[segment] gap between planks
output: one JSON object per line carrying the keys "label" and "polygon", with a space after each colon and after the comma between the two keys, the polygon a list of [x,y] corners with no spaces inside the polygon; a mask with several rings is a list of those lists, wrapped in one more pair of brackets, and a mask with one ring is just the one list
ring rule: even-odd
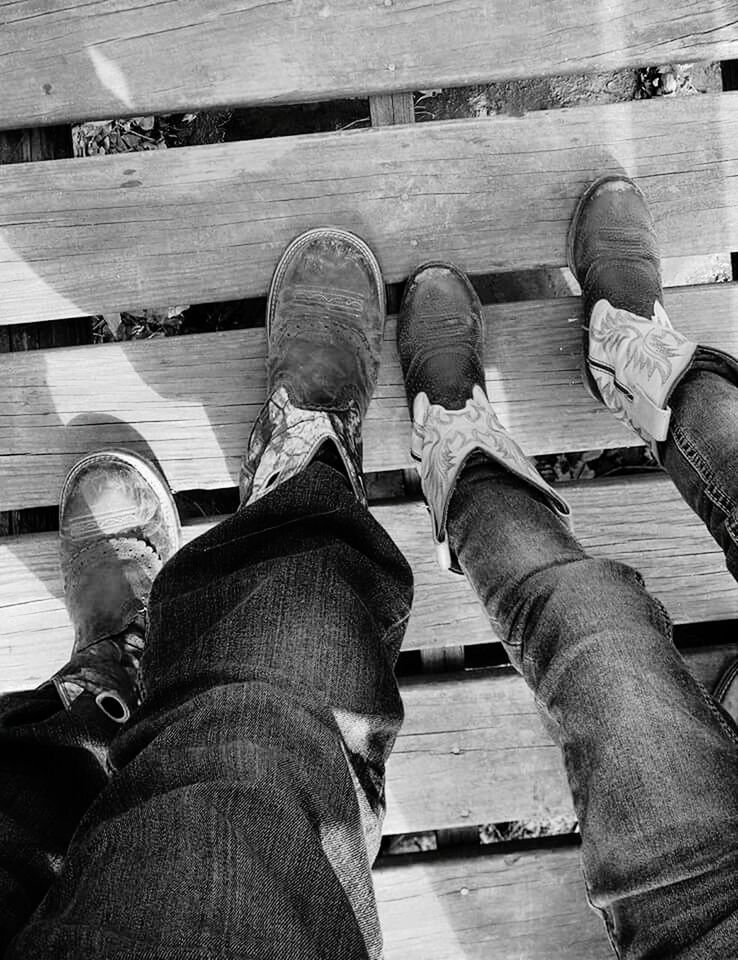
{"label": "gap between planks", "polygon": [[[415,122],[413,93],[409,92],[370,97],[370,113],[372,126],[376,127],[409,123]],[[464,664],[464,645],[457,645],[440,648],[426,648],[420,650],[421,668],[426,672],[452,671],[462,669]]]}
{"label": "gap between planks", "polygon": [[[650,476],[636,479],[595,481],[562,486],[562,492],[572,505],[576,535],[588,553],[625,562],[641,570],[649,589],[663,601],[676,623],[738,619],[738,591],[725,566],[723,554],[667,478]],[[0,539],[0,606],[3,622],[0,656],[3,663],[0,690],[18,689],[39,683],[66,661],[73,638],[60,583],[57,536],[51,533]],[[415,601],[403,648],[407,651],[488,643],[498,639],[464,577],[442,573],[436,563],[425,506],[419,502],[402,502],[372,506],[372,512],[407,557],[415,575]],[[185,525],[183,532],[186,543],[205,531],[213,522]]]}
{"label": "gap between planks", "polygon": [[[3,388],[0,400],[0,442],[3,483],[0,487],[0,509],[56,504],[61,483],[76,459],[101,446],[122,446],[155,456],[175,491],[236,486],[241,457],[266,390],[264,329],[190,335],[158,340],[41,351],[3,356]],[[579,374],[581,302],[576,298],[491,305],[484,308],[486,327],[485,365],[488,394],[498,416],[528,455],[641,445],[641,439],[584,392]],[[411,467],[409,414],[395,341],[395,319],[387,318],[378,386],[364,426],[364,469],[374,472]],[[666,289],[664,303],[676,327],[695,341],[738,354],[738,284]]]}

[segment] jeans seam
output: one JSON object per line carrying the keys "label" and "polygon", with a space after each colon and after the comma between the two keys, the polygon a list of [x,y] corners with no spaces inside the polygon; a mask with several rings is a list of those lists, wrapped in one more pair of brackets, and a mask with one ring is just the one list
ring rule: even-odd
{"label": "jeans seam", "polygon": [[692,469],[697,473],[705,488],[705,494],[715,506],[728,516],[735,510],[735,502],[723,489],[719,482],[716,474],[685,431],[676,424],[672,429],[672,436],[676,447]]}
{"label": "jeans seam", "polygon": [[738,746],[738,733],[729,723],[725,718],[723,713],[712,696],[701,681],[695,677],[695,681],[699,691],[708,708],[713,715],[722,730],[734,745]]}

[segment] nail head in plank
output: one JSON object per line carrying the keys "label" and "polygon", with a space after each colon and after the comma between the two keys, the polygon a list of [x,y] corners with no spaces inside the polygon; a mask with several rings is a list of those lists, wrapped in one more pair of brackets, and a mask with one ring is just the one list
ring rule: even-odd
{"label": "nail head in plank", "polygon": [[[400,684],[406,718],[387,766],[387,815],[383,829],[387,835],[471,827],[479,824],[532,820],[548,820],[560,816],[575,816],[560,750],[546,730],[531,691],[516,672],[498,670],[452,676],[434,676]],[[738,643],[722,647],[683,651],[691,672],[709,689],[713,689],[718,677],[738,653]],[[663,703],[653,708],[661,711]]]}
{"label": "nail head in plank", "polygon": [[322,221],[346,227],[361,235],[377,253],[387,282],[401,281],[422,259],[447,258],[471,274],[563,264],[567,229],[578,197],[592,178],[621,169],[638,178],[650,202],[664,250],[673,256],[715,253],[738,242],[738,92],[539,112],[535,115],[415,124],[142,153],[0,167],[0,323],[84,315],[148,305],[216,300],[264,294],[282,249],[301,231]]}
{"label": "nail head in plank", "polygon": [[0,34],[0,127],[16,127],[117,116],[132,116],[236,105],[300,102],[473,84],[494,80],[565,73],[602,72],[621,67],[701,60],[724,60],[738,55],[738,29],[731,4],[720,0],[652,0],[647,4],[634,0],[589,5],[583,17],[581,0],[453,0],[441,4],[400,0],[244,4],[241,0],[98,0],[93,4],[63,5],[42,0],[16,0],[3,4],[3,28]]}
{"label": "nail head in plank", "polygon": [[[578,538],[594,556],[613,558],[632,565],[642,571],[649,589],[662,600],[677,623],[738,618],[738,591],[725,566],[723,555],[695,515],[686,507],[668,478],[651,476],[644,478],[567,485],[563,491],[572,505]],[[36,685],[65,662],[74,636],[63,602],[56,535],[40,534],[0,540],[0,607],[4,631],[0,643],[0,691]],[[441,572],[436,562],[426,512],[422,503],[402,503],[373,506],[372,511],[411,562],[415,577],[415,602],[403,648],[407,650],[489,643],[497,638],[465,578]],[[184,527],[187,541],[207,529],[205,524]]]}
{"label": "nail head in plank", "polygon": [[[3,451],[0,509],[54,504],[67,471],[78,457],[102,445],[122,446],[155,454],[175,490],[236,486],[242,454],[266,389],[264,330],[244,330],[52,351],[3,357],[3,390],[0,399],[0,447]],[[641,439],[583,391],[579,373],[581,305],[577,298],[486,306],[485,367],[488,393],[499,417],[529,455],[640,445]],[[410,424],[404,386],[395,344],[395,320],[388,319],[377,390],[364,425],[364,465],[367,472],[408,468],[413,464],[409,452]],[[664,302],[675,325],[693,340],[738,354],[738,284],[667,289]]]}
{"label": "nail head in plank", "polygon": [[414,857],[410,863],[403,857],[383,859],[374,869],[374,884],[385,947],[385,960],[446,960],[459,957],[470,960],[611,960],[613,954],[601,919],[587,904],[578,847],[481,853],[476,856],[438,856]]}

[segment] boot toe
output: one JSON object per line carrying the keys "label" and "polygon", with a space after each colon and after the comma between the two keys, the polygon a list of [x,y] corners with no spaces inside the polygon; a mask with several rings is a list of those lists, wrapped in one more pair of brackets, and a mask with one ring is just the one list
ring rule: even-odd
{"label": "boot toe", "polygon": [[484,391],[483,342],[484,326],[479,298],[465,275],[453,265],[435,262],[420,266],[408,280],[398,321],[397,333],[398,347],[409,403],[411,410],[416,394],[425,392],[432,403],[437,403],[448,409],[461,409],[472,394],[473,385],[478,385]]}
{"label": "boot toe", "polygon": [[600,178],[591,184],[580,199],[570,225],[567,243],[567,258],[569,267],[581,286],[585,284],[588,271],[595,262],[610,259],[642,259],[658,262],[658,250],[654,222],[644,195],[636,183],[625,176],[609,175]]}
{"label": "boot toe", "polygon": [[[370,248],[357,236],[341,229],[325,227],[307,231],[290,244],[277,265],[270,289],[267,311],[267,328],[269,344],[269,393],[283,381],[298,405],[342,408],[355,399],[363,415],[375,386],[381,352],[385,314],[384,286],[379,265]],[[329,373],[331,365],[341,374],[332,386]],[[331,362],[327,363],[324,356],[329,354]]]}
{"label": "boot toe", "polygon": [[60,498],[59,527],[63,554],[72,555],[95,541],[124,536],[138,537],[151,545],[164,563],[179,547],[180,529],[176,506],[166,481],[153,464],[133,452],[109,450],[96,452],[78,461],[67,476]]}

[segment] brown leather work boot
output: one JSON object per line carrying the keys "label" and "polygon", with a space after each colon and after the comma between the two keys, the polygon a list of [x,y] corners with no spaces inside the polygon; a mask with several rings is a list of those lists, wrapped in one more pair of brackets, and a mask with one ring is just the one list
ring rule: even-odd
{"label": "brown leather work boot", "polygon": [[569,516],[569,507],[542,478],[495,415],[486,393],[483,356],[484,330],[481,303],[466,276],[453,265],[433,261],[418,268],[407,282],[397,326],[398,347],[413,424],[411,455],[418,461],[422,490],[430,512],[439,565],[443,569],[461,573],[457,559],[451,554],[446,534],[448,508],[461,471],[472,456],[486,457],[505,468],[543,494],[554,510],[565,519]]}
{"label": "brown leather work boot", "polygon": [[296,237],[281,257],[272,280],[267,307],[267,382],[268,398],[255,423],[241,469],[240,486],[242,507],[252,503],[305,468],[327,443],[334,448],[336,463],[342,467],[358,500],[366,504],[361,458],[361,424],[376,385],[385,316],[384,287],[378,262],[367,245],[355,235],[337,228],[316,228]]}
{"label": "brown leather work boot", "polygon": [[67,710],[92,699],[108,718],[124,724],[140,701],[139,668],[147,620],[147,605],[152,583],[166,560],[178,549],[180,542],[179,518],[169,487],[160,472],[147,460],[133,452],[108,450],[86,456],[74,465],[64,483],[60,499],[59,531],[65,600],[75,631],[75,641],[70,661],[50,679]]}

